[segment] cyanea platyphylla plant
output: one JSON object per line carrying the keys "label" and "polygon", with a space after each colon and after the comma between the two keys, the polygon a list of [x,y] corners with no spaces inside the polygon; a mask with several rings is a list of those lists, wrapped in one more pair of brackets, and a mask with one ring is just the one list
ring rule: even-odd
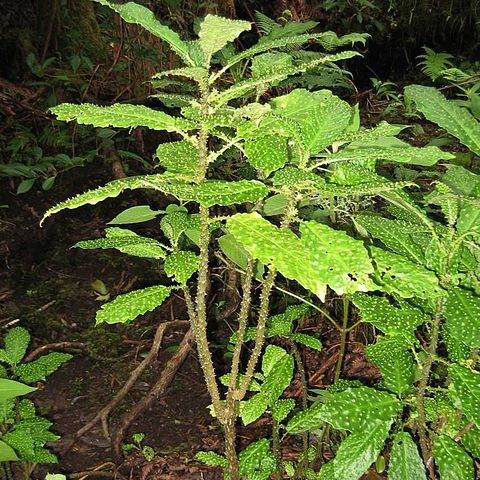
{"label": "cyanea platyphylla plant", "polygon": [[[183,67],[156,74],[156,86],[170,85],[166,78],[184,78],[182,94],[160,92],[158,97],[179,108],[172,114],[138,105],[117,104],[108,106],[62,104],[52,110],[59,119],[102,127],[131,128],[140,126],[171,133],[173,141],[159,145],[155,158],[163,173],[129,177],[79,195],[48,210],[46,217],[65,209],[72,209],[118,196],[126,189],[150,189],[178,199],[180,205],[172,204],[162,213],[152,212],[149,220],[161,215],[158,238],[145,238],[125,228],[109,227],[104,238],[79,242],[80,248],[115,248],[126,254],[149,258],[161,265],[170,281],[124,294],[103,305],[97,314],[97,323],[126,323],[159,306],[174,290],[183,292],[203,374],[212,402],[212,412],[225,432],[225,456],[210,452],[200,453],[201,460],[224,467],[226,479],[268,479],[272,474],[281,479],[284,470],[298,476],[317,475],[308,465],[308,451],[296,467],[281,461],[279,430],[296,403],[281,396],[291,380],[298,352],[297,343],[321,349],[319,339],[295,332],[294,322],[306,315],[303,305],[271,317],[275,306],[271,300],[275,288],[326,314],[341,334],[343,349],[349,326],[350,296],[362,292],[384,292],[402,301],[437,298],[442,288],[435,272],[380,245],[369,245],[355,233],[353,217],[379,197],[392,202],[401,213],[413,209],[403,189],[412,185],[407,182],[396,182],[378,173],[385,162],[428,166],[453,157],[435,147],[414,148],[395,137],[403,128],[383,122],[372,129],[361,128],[357,109],[327,90],[292,89],[295,79],[302,80],[302,74],[336,68],[334,63],[358,55],[352,51],[331,51],[366,38],[357,34],[338,37],[333,32],[267,35],[250,48],[237,52],[232,42],[251,29],[251,23],[207,15],[201,24],[197,40],[187,41],[155,19],[151,11],[134,3],[120,4],[97,0],[117,12],[125,21],[135,23],[167,42],[183,62]],[[208,338],[210,315],[208,304],[212,252],[220,252],[231,260],[242,273],[242,299],[236,315],[237,330],[231,342],[231,363],[229,375],[217,379]],[[363,403],[352,394],[349,401],[369,405],[386,398],[388,413],[381,412],[370,428],[363,428],[362,446],[369,452],[351,475],[331,478],[358,478],[376,458],[387,436],[399,403],[392,393],[362,387]],[[248,424],[268,410],[272,414],[275,426],[273,452],[268,439],[261,439],[237,454],[236,425],[240,416]],[[340,296],[345,318],[339,324],[322,306],[328,295]],[[296,282],[304,294],[290,294],[288,281]],[[291,348],[266,343],[281,336]],[[298,50],[309,43],[322,47],[322,51]],[[339,473],[347,460],[337,460]],[[258,285],[260,293],[257,300],[253,287]]]}

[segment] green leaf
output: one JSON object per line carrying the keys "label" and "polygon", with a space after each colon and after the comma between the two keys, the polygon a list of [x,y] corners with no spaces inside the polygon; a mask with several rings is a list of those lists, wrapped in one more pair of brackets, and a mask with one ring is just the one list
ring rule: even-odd
{"label": "green leaf", "polygon": [[389,480],[427,480],[425,472],[425,467],[419,454],[417,447],[409,433],[401,432],[395,435],[393,444],[390,455],[390,460],[388,472],[388,476]]}
{"label": "green leaf", "polygon": [[310,307],[304,304],[298,305],[291,305],[282,313],[270,317],[267,322],[267,337],[278,336],[286,337],[291,335],[293,330],[293,323],[307,316],[310,310]]}
{"label": "green leaf", "polygon": [[411,262],[404,257],[373,246],[369,248],[376,266],[376,280],[387,293],[396,293],[404,298],[411,298],[413,297],[426,298],[436,297],[442,294],[436,274],[420,265]]}
{"label": "green leaf", "polygon": [[212,451],[201,451],[196,453],[195,459],[200,461],[205,464],[210,466],[214,466],[227,467],[228,465],[226,458]]}
{"label": "green leaf", "polygon": [[78,124],[92,125],[98,127],[133,128],[142,126],[155,130],[165,130],[169,132],[175,132],[179,133],[193,129],[195,125],[185,119],[173,117],[161,111],[154,110],[141,105],[125,104],[115,104],[111,106],[99,106],[91,104],[74,104],[64,103],[51,109],[51,111],[59,120],[68,121],[75,120]]}
{"label": "green leaf", "polygon": [[287,427],[289,433],[299,433],[318,428],[323,422],[327,422],[337,429],[348,430],[354,433],[362,433],[378,422],[389,422],[401,410],[401,404],[394,395],[367,387],[349,388],[342,391],[329,395],[326,403],[315,404],[307,410],[300,412],[291,419]]}
{"label": "green leaf", "polygon": [[16,397],[25,395],[32,392],[37,389],[19,382],[3,378],[0,378],[0,402]]}
{"label": "green leaf", "polygon": [[246,139],[244,148],[248,161],[253,167],[262,172],[265,177],[268,177],[272,172],[284,167],[288,160],[288,147],[286,138],[276,135],[260,135],[262,136]]}
{"label": "green leaf", "polygon": [[280,422],[284,420],[293,409],[295,406],[295,400],[291,398],[287,399],[280,399],[275,402],[272,406],[272,416],[275,421]]}
{"label": "green leaf", "polygon": [[313,93],[303,89],[295,89],[289,94],[276,98],[271,102],[274,112],[297,123],[300,128],[304,147],[312,154],[316,154],[332,144],[348,126],[351,115],[351,107],[345,102],[327,90],[318,91]]}
{"label": "green leaf", "polygon": [[449,375],[452,381],[449,387],[449,395],[456,407],[462,411],[468,419],[474,422],[480,428],[480,373],[475,372],[468,369],[457,364],[452,364],[449,369]]}
{"label": "green leaf", "polygon": [[171,287],[159,286],[154,286],[130,292],[126,294],[117,296],[113,301],[102,305],[101,309],[97,312],[96,319],[96,324],[105,323],[111,324],[122,323],[135,319],[136,317],[154,309],[163,303],[163,302],[169,295],[171,291]]}
{"label": "green leaf", "polygon": [[414,101],[417,107],[424,115],[429,120],[443,128],[478,155],[480,155],[480,124],[470,113],[466,108],[461,107],[454,101],[448,101],[436,88],[417,85],[410,85],[405,88],[405,95]]}
{"label": "green leaf", "polygon": [[22,327],[15,327],[8,331],[4,339],[4,343],[5,349],[0,350],[0,360],[13,366],[20,362],[23,358],[26,352],[28,345],[30,342],[30,335],[26,329]]}
{"label": "green leaf", "polygon": [[208,14],[200,25],[199,38],[200,46],[206,57],[206,64],[210,64],[210,59],[212,55],[226,46],[228,42],[232,42],[243,32],[251,29],[252,23],[240,20],[233,20],[209,14]]}
{"label": "green leaf", "polygon": [[246,426],[257,420],[259,418],[265,413],[268,408],[269,403],[267,397],[263,393],[258,393],[253,396],[247,400],[240,402],[240,408],[239,415],[243,422],[245,426]]}
{"label": "green leaf", "polygon": [[13,449],[6,443],[0,440],[0,462],[16,461],[20,460],[19,459],[17,455]]}
{"label": "green leaf", "polygon": [[48,376],[54,372],[64,363],[68,361],[72,358],[72,355],[60,352],[52,352],[28,363],[24,363],[15,367],[14,372],[20,379],[26,383],[33,383],[39,381],[45,381]]}
{"label": "green leaf", "polygon": [[121,4],[106,0],[93,0],[110,8],[120,15],[124,21],[140,25],[146,30],[155,36],[160,38],[169,44],[170,47],[179,55],[182,60],[188,64],[193,65],[194,61],[190,58],[188,44],[180,39],[178,34],[166,26],[161,24],[155,17],[154,13],[146,7],[133,2],[129,2]]}
{"label": "green leaf", "polygon": [[473,461],[461,446],[449,437],[445,435],[440,435],[435,439],[433,451],[435,459],[440,475],[441,480],[474,480],[475,477]]}
{"label": "green leaf", "polygon": [[116,225],[140,223],[150,221],[156,218],[156,216],[161,212],[152,210],[149,205],[139,205],[127,209],[123,211],[108,223],[109,225],[114,224]]}
{"label": "green leaf", "polygon": [[237,214],[227,221],[228,231],[239,241],[251,255],[266,264],[275,266],[285,277],[296,280],[302,285],[323,299],[325,298],[327,284],[339,294],[361,290],[367,290],[371,285],[368,275],[373,269],[363,243],[350,237],[346,233],[312,221],[303,223],[299,229],[303,237],[299,238],[290,231],[280,229],[261,217],[257,212],[249,214]]}
{"label": "green leaf", "polygon": [[265,379],[261,386],[261,390],[260,394],[265,396],[269,405],[272,405],[282,394],[285,389],[289,386],[292,379],[294,368],[294,360],[292,355],[288,355],[285,351],[283,356],[279,357],[274,353],[275,359],[270,358],[269,362],[274,364],[266,369],[266,365],[265,357],[273,355],[271,353],[272,347],[279,350],[279,348],[272,345],[268,345],[265,351],[262,364],[262,369],[264,373]]}
{"label": "green leaf", "polygon": [[161,219],[160,224],[162,231],[165,235],[170,241],[172,245],[176,247],[182,234],[188,230],[192,225],[192,218],[186,210],[178,210],[167,214]]}
{"label": "green leaf", "polygon": [[165,258],[166,254],[160,243],[153,239],[143,237],[130,230],[114,227],[106,229],[106,238],[91,240],[81,241],[73,246],[77,248],[88,249],[98,249],[96,248],[107,249],[114,248],[126,254],[139,257],[157,259]]}
{"label": "green leaf", "polygon": [[270,456],[270,445],[268,439],[262,439],[249,444],[239,455],[239,472],[240,476],[249,476],[254,474],[256,470],[261,468],[262,463],[266,458]]}
{"label": "green leaf", "polygon": [[467,290],[457,287],[449,289],[445,304],[445,316],[449,333],[457,339],[470,347],[480,347],[480,298],[471,292]]}
{"label": "green leaf", "polygon": [[307,334],[299,333],[295,333],[290,335],[290,338],[295,341],[295,342],[306,346],[310,348],[319,351],[323,350],[322,349],[322,345],[321,341],[317,338]]}
{"label": "green leaf", "polygon": [[22,181],[18,186],[16,192],[18,195],[29,192],[33,186],[35,182],[36,178],[30,178]]}
{"label": "green leaf", "polygon": [[161,166],[165,168],[170,173],[174,174],[176,173],[189,176],[193,176],[197,170],[198,166],[198,151],[196,147],[193,143],[186,140],[160,144],[156,151],[155,158],[157,158]]}
{"label": "green leaf", "polygon": [[374,422],[366,431],[352,434],[347,437],[341,444],[333,461],[335,480],[358,480],[376,460],[382,449],[390,428],[391,422]]}
{"label": "green leaf", "polygon": [[199,259],[195,253],[188,251],[180,251],[171,254],[165,259],[164,268],[166,274],[171,277],[174,277],[175,281],[183,285],[187,282],[190,278],[198,269],[199,263]]}
{"label": "green leaf", "polygon": [[415,366],[412,353],[406,350],[404,341],[395,336],[386,336],[377,338],[376,344],[368,345],[365,350],[368,359],[376,365],[380,370],[383,379],[382,386],[395,393],[400,395],[410,390],[414,383]]}
{"label": "green leaf", "polygon": [[264,216],[271,216],[282,215],[285,211],[289,203],[289,200],[287,196],[282,194],[278,194],[270,197],[266,199],[263,205],[263,212]]}
{"label": "green leaf", "polygon": [[[158,79],[165,77],[176,76],[189,78],[197,82],[198,84],[203,85],[208,79],[208,70],[202,67],[187,67],[183,68],[178,68],[170,70],[165,70],[154,75],[153,78]],[[152,83],[155,87],[156,85],[155,79],[153,80]]]}

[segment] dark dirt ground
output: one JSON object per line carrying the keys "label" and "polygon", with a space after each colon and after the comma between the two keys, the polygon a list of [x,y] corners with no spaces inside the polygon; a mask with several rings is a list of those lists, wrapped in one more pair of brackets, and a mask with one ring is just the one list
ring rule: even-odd
{"label": "dark dirt ground", "polygon": [[[207,409],[209,402],[195,353],[190,353],[165,395],[158,399],[154,407],[144,413],[130,426],[129,433],[140,432],[145,434],[144,444],[154,447],[157,456],[149,462],[138,452],[129,452],[120,465],[113,466],[109,441],[104,436],[100,425],[88,433],[65,455],[59,454],[66,442],[112,398],[147,352],[158,320],[186,319],[181,301],[173,300],[129,326],[94,327],[95,312],[101,303],[90,285],[100,279],[112,295],[162,282],[161,275],[148,260],[134,259],[112,251],[85,251],[69,248],[79,240],[99,236],[107,221],[127,206],[147,203],[141,193],[129,194],[101,205],[63,212],[39,227],[40,217],[47,208],[66,197],[110,180],[100,166],[92,164],[61,178],[54,190],[47,193],[37,190],[16,197],[14,185],[5,180],[0,189],[0,205],[10,206],[0,209],[0,337],[12,325],[22,325],[32,333],[32,349],[51,342],[73,341],[86,343],[88,351],[76,351],[72,360],[49,378],[34,395],[40,413],[54,421],[54,430],[63,438],[51,447],[59,456],[59,465],[49,467],[51,471],[69,473],[96,469],[109,472],[119,472],[127,479],[195,479],[214,480],[222,478],[220,471],[201,465],[192,459],[196,451],[210,449],[222,452],[221,431]],[[321,353],[305,350],[301,352],[306,366],[309,387],[321,387],[331,382],[338,351],[338,336],[323,319],[315,317],[308,320],[304,329],[322,334],[324,349]],[[110,418],[111,426],[141,398],[158,377],[173,348],[181,341],[180,328],[165,335],[162,351]],[[370,332],[355,329],[349,338],[343,375],[352,378],[375,378],[378,374],[363,358],[363,345]],[[239,432],[241,448],[270,429],[267,419],[260,420]],[[284,458],[294,458],[299,448],[299,440],[294,438],[284,444]],[[155,235],[155,221],[140,226],[140,233]],[[297,398],[301,393],[301,384],[298,379],[286,394]],[[219,353],[217,369],[221,371],[227,368]],[[34,478],[43,479],[44,467],[35,470]],[[112,473],[95,478],[112,478]]]}

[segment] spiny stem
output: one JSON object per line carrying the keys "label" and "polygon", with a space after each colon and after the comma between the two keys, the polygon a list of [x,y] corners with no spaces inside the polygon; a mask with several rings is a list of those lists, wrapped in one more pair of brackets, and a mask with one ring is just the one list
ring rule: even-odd
{"label": "spiny stem", "polygon": [[438,297],[436,304],[431,333],[430,344],[427,350],[427,357],[422,368],[422,373],[417,392],[418,432],[423,460],[428,466],[431,455],[426,428],[425,396],[429,379],[438,344],[441,321],[443,316],[445,297]]}

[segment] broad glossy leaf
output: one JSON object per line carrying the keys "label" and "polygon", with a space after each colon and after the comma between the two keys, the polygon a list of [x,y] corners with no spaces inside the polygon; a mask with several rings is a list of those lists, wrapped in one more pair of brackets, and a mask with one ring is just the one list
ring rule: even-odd
{"label": "broad glossy leaf", "polygon": [[111,324],[120,323],[124,323],[134,319],[138,316],[159,307],[169,295],[171,291],[171,287],[161,286],[154,286],[134,291],[118,296],[112,301],[102,305],[96,316],[96,324],[105,323]]}
{"label": "broad glossy leaf", "polygon": [[127,209],[123,211],[108,223],[109,225],[113,224],[117,225],[141,223],[155,219],[160,212],[152,210],[149,205],[139,205]]}
{"label": "broad glossy leaf", "polygon": [[15,461],[19,460],[18,456],[17,455],[13,449],[6,443],[0,440],[0,462],[4,462]]}
{"label": "broad glossy leaf", "polygon": [[229,231],[246,249],[251,255],[266,264],[275,266],[285,277],[296,280],[302,285],[324,300],[327,284],[338,293],[351,292],[368,289],[372,285],[368,276],[373,269],[363,243],[348,236],[345,232],[335,230],[327,226],[313,222],[306,222],[301,225],[300,230],[302,237],[298,238],[292,231],[280,229],[261,217],[258,213],[234,215],[227,223]]}
{"label": "broad glossy leaf", "polygon": [[155,156],[158,160],[161,166],[165,168],[169,172],[173,174],[176,173],[189,176],[194,176],[198,166],[198,153],[197,149],[193,143],[186,140],[160,144],[157,149]]}
{"label": "broad glossy leaf", "polygon": [[391,422],[375,422],[363,432],[354,433],[350,435],[341,443],[333,462],[335,480],[359,480],[377,458],[382,449],[389,432]]}
{"label": "broad glossy leaf", "polygon": [[36,388],[31,387],[22,383],[8,379],[0,378],[0,402],[30,393],[36,390]]}
{"label": "broad glossy leaf", "polygon": [[461,446],[449,437],[445,435],[440,435],[435,439],[433,451],[434,456],[440,475],[441,480],[474,480],[475,476],[473,461]]}
{"label": "broad glossy leaf", "polygon": [[4,338],[4,349],[0,349],[0,362],[4,362],[10,365],[15,365],[23,359],[30,341],[30,334],[24,327],[15,327],[8,331]]}
{"label": "broad glossy leaf", "polygon": [[468,419],[474,422],[480,428],[480,373],[472,371],[457,364],[452,364],[449,369],[449,375],[452,382],[449,387],[449,395],[456,407],[462,411]]}
{"label": "broad glossy leaf", "polygon": [[390,336],[377,337],[376,343],[372,345],[368,345],[365,350],[368,359],[376,365],[379,369],[383,378],[382,385],[387,389],[399,395],[404,393],[411,389],[414,381],[415,367],[412,353],[406,349],[405,341],[402,337]]}
{"label": "broad glossy leaf", "polygon": [[371,254],[376,266],[376,280],[386,292],[392,293],[396,293],[404,298],[410,298],[414,297],[425,298],[429,298],[441,295],[442,292],[436,274],[420,265],[410,262],[407,258],[376,247],[370,247]]}
{"label": "broad glossy leaf", "polygon": [[424,115],[429,120],[437,124],[443,128],[478,155],[480,155],[480,124],[466,108],[461,107],[454,101],[449,101],[436,88],[417,85],[410,85],[405,88],[405,95],[414,101],[417,107]]}
{"label": "broad glossy leaf", "polygon": [[290,433],[299,433],[317,428],[324,422],[330,423],[334,428],[361,433],[371,428],[373,424],[380,422],[389,422],[401,410],[401,404],[394,395],[367,387],[346,389],[328,396],[325,403],[318,403],[294,416],[288,424],[287,429]]}
{"label": "broad glossy leaf", "polygon": [[449,333],[470,347],[480,347],[480,298],[473,293],[465,289],[456,287],[449,290],[445,303],[445,315]]}
{"label": "broad glossy leaf", "polygon": [[187,64],[194,64],[189,54],[188,44],[181,40],[178,34],[166,26],[161,24],[155,17],[152,11],[143,6],[133,2],[128,2],[124,4],[117,3],[113,1],[103,0],[93,0],[109,7],[120,15],[124,21],[141,25],[145,29],[155,36],[160,38],[169,44],[169,45]]}
{"label": "broad glossy leaf", "polygon": [[304,148],[313,154],[318,153],[333,143],[348,126],[351,115],[351,109],[349,105],[338,97],[326,90],[313,93],[303,89],[295,89],[290,93],[272,100],[273,111],[279,115],[296,122],[301,129]]}
{"label": "broad glossy leaf", "polygon": [[252,23],[241,20],[234,20],[209,14],[208,14],[200,25],[199,38],[199,44],[206,56],[206,63],[208,64],[212,55],[226,46],[228,42],[232,42],[243,32],[251,29]]}
{"label": "broad glossy leaf", "polygon": [[199,263],[199,259],[195,253],[188,251],[180,251],[171,254],[165,259],[164,268],[166,274],[171,277],[174,277],[174,280],[181,284],[185,284],[198,269]]}
{"label": "broad glossy leaf", "polygon": [[91,240],[81,241],[74,245],[74,247],[84,249],[108,249],[113,248],[129,255],[146,258],[159,259],[165,258],[166,254],[163,248],[159,242],[153,239],[141,236],[132,231],[116,227],[106,229],[106,238],[102,238]]}
{"label": "broad glossy leaf", "polygon": [[419,454],[417,446],[408,432],[400,432],[395,435],[393,444],[390,455],[390,461],[388,471],[389,480],[427,480],[425,472],[425,467]]}
{"label": "broad glossy leaf", "polygon": [[111,106],[99,106],[91,104],[74,104],[64,103],[51,109],[51,111],[59,120],[68,121],[75,121],[80,124],[91,125],[98,127],[133,128],[141,126],[149,128],[153,130],[165,130],[171,132],[183,132],[195,128],[194,124],[184,119],[173,117],[161,111],[154,110],[150,108],[140,105],[126,104],[115,104]]}
{"label": "broad glossy leaf", "polygon": [[249,163],[255,168],[263,173],[267,177],[274,171],[284,167],[288,160],[288,147],[286,138],[276,135],[261,135],[260,137],[250,138],[245,141],[245,152]]}

